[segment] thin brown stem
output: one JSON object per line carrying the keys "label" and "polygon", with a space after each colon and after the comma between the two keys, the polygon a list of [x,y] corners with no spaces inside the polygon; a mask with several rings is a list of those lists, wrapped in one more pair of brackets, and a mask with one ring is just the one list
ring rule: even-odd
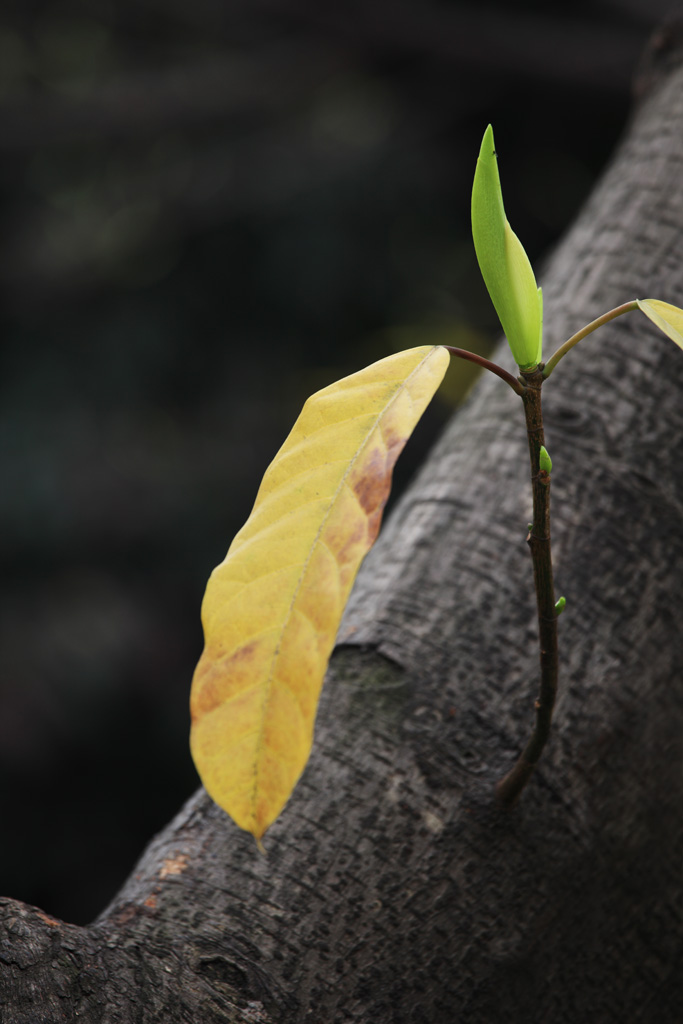
{"label": "thin brown stem", "polygon": [[473,362],[482,367],[494,373],[502,379],[521,397],[523,393],[524,388],[520,381],[503,368],[491,361],[476,353],[455,347],[449,346],[442,346],[454,356]]}
{"label": "thin brown stem", "polygon": [[543,371],[544,380],[548,378],[561,358],[581,340],[598,328],[619,316],[638,308],[637,300],[631,300],[609,311],[587,325],[577,332],[561,345],[545,364]]}
{"label": "thin brown stem", "polygon": [[532,558],[539,625],[541,679],[539,696],[535,704],[536,718],[533,732],[516,765],[498,784],[496,791],[499,802],[506,807],[514,804],[532,775],[549,735],[557,688],[558,668],[557,614],[555,603],[551,549],[550,520],[550,474],[539,468],[540,449],[544,444],[544,435],[541,402],[541,388],[544,377],[541,367],[522,375],[526,385],[522,394],[526,419],[533,493],[533,521],[527,539]]}

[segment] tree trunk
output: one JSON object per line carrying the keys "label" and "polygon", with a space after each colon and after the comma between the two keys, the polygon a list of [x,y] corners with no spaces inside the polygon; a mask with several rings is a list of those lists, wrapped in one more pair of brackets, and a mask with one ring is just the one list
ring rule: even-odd
{"label": "tree trunk", "polygon": [[[492,1022],[679,1022],[683,1004],[683,652],[678,623],[683,594],[683,355],[639,314],[630,314],[587,339],[563,361],[544,389],[547,445],[553,460],[554,549],[557,590],[568,598],[560,624],[560,687],[553,732],[541,764],[515,810],[502,812],[494,806],[494,783],[512,766],[531,729],[538,676],[537,627],[525,533],[531,507],[522,403],[496,377],[483,377],[395,513],[359,576],[325,686],[311,762],[279,822],[266,834],[266,856],[200,791],[152,843],[117,898],[93,925],[79,929],[10,899],[0,901],[1,1024],[49,1022],[275,1022],[437,1024]],[[678,52],[664,57],[614,162],[544,274],[547,355],[584,323],[628,298],[654,296],[683,306],[683,69]]]}

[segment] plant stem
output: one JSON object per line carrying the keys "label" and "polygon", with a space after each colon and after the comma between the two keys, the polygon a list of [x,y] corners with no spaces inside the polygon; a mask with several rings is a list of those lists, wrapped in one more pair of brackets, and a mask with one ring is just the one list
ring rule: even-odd
{"label": "plant stem", "polygon": [[595,330],[613,319],[627,312],[637,309],[637,300],[631,300],[605,313],[584,327],[562,344],[545,364],[543,371],[543,377],[547,379],[561,358],[582,339]]}
{"label": "plant stem", "polygon": [[525,383],[522,393],[527,427],[533,495],[533,522],[527,538],[532,558],[539,624],[541,679],[539,696],[535,704],[536,714],[534,730],[516,765],[498,784],[496,790],[498,800],[504,807],[514,804],[532,775],[549,735],[557,688],[558,670],[557,613],[555,606],[550,533],[550,474],[539,469],[540,448],[544,443],[544,435],[541,402],[541,389],[545,373],[539,366],[531,371],[521,373]]}
{"label": "plant stem", "polygon": [[520,397],[523,395],[524,387],[515,377],[503,368],[491,361],[476,353],[455,347],[449,346],[442,346],[453,355],[475,363],[483,368],[488,369],[506,382]]}

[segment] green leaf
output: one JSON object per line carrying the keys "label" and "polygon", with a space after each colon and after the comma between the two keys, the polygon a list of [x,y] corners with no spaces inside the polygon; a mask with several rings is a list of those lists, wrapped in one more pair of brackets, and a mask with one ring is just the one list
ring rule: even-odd
{"label": "green leaf", "polygon": [[683,310],[671,304],[656,299],[647,299],[643,300],[636,300],[639,309],[665,334],[683,350]]}
{"label": "green leaf", "polygon": [[541,471],[550,474],[552,470],[552,462],[547,450],[544,446],[541,445],[539,457],[539,467]]}
{"label": "green leaf", "polygon": [[530,369],[540,363],[542,347],[542,296],[525,250],[510,226],[505,215],[492,129],[489,124],[484,135],[476,168],[472,194],[472,230],[475,249],[481,272],[517,365],[522,369]]}

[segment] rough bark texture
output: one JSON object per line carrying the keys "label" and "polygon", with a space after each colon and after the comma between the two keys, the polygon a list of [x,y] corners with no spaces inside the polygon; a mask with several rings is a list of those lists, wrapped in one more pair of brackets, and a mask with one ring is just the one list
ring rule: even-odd
{"label": "rough bark texture", "polygon": [[[91,927],[75,928],[8,899],[0,903],[0,1003],[3,1024],[69,1021],[135,1022],[401,1022],[680,1022],[683,1002],[683,650],[678,627],[683,591],[683,356],[642,317],[632,314],[595,334],[567,357],[544,389],[547,446],[553,458],[554,552],[557,587],[569,604],[560,622],[560,688],[551,743],[517,809],[495,811],[494,783],[513,763],[532,726],[538,659],[530,561],[524,540],[530,507],[524,422],[519,399],[496,378],[482,379],[389,524],[359,577],[324,693],[313,759],[282,818],[266,836],[266,857],[200,791],[150,846],[118,897]],[[629,297],[655,296],[683,305],[683,70],[677,57],[648,92],[614,163],[544,275],[547,354],[582,324]]]}

